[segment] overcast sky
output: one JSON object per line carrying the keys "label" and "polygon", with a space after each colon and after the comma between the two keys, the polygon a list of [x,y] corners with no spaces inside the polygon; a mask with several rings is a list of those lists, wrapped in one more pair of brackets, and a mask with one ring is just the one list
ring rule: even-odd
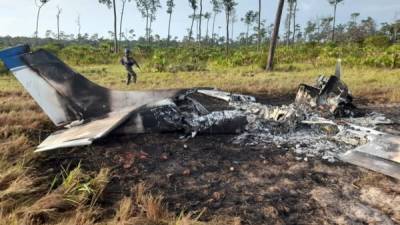
{"label": "overcast sky", "polygon": [[[108,31],[112,30],[113,23],[112,16],[112,11],[104,5],[97,4],[98,0],[51,0],[42,10],[40,21],[39,33],[40,37],[45,35],[46,30],[56,30],[56,10],[58,5],[62,8],[61,21],[61,30],[67,33],[78,33],[76,21],[79,14],[82,26],[81,33],[87,33],[92,34],[97,33],[101,36],[108,37]],[[0,36],[33,36],[35,26],[36,8],[33,0],[0,0]],[[338,14],[337,12],[338,23],[344,23],[348,21],[351,13],[356,12],[360,13],[360,19],[370,16],[376,20],[379,25],[382,22],[389,22],[400,18],[400,0],[346,0],[338,6]],[[328,0],[299,0],[298,24],[304,25],[308,20],[333,15],[332,8],[328,3]],[[180,38],[187,34],[187,30],[190,25],[190,20],[187,16],[192,13],[187,0],[175,0],[176,5],[173,16],[171,34]],[[136,3],[133,1],[127,4],[123,30],[134,29],[137,36],[143,36],[145,28],[145,21],[136,8]],[[245,31],[245,26],[239,19],[249,10],[257,10],[258,4],[258,0],[237,0],[238,4],[237,9],[238,21],[235,27],[235,36]],[[157,14],[157,19],[154,23],[153,28],[154,32],[159,34],[163,37],[167,36],[168,18],[165,4],[166,0],[161,0],[162,7]],[[266,20],[268,24],[272,23],[274,18],[278,0],[262,0],[262,18]],[[223,14],[219,14],[217,18],[217,26],[225,26],[225,18]],[[211,11],[210,0],[204,0],[205,8],[204,12]],[[120,10],[120,0],[117,0],[118,13]],[[219,34],[223,35],[223,29],[221,29]],[[204,29],[204,33],[206,24],[203,24]],[[215,32],[218,33],[218,27]]]}

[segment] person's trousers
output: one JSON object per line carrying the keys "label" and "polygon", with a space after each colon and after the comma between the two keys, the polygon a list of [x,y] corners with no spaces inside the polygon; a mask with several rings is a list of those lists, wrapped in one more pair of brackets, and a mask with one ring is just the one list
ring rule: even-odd
{"label": "person's trousers", "polygon": [[131,82],[131,81],[133,77],[133,81],[135,84],[137,80],[137,76],[136,73],[132,70],[128,70],[127,77],[127,84],[128,86]]}

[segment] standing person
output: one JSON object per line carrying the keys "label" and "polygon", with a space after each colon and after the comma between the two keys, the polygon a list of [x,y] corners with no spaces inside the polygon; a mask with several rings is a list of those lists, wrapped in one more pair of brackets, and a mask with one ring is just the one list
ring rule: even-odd
{"label": "standing person", "polygon": [[122,58],[120,62],[124,66],[127,71],[127,85],[129,85],[131,83],[132,77],[135,84],[137,80],[137,75],[132,68],[135,64],[139,69],[140,67],[135,59],[131,56],[131,52],[130,49],[126,48],[125,50],[125,54]]}

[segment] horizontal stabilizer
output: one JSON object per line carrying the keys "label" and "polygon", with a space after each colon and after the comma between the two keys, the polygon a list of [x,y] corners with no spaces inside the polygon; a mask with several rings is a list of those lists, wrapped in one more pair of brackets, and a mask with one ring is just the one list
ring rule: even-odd
{"label": "horizontal stabilizer", "polygon": [[117,127],[128,119],[131,114],[137,107],[122,110],[118,112],[113,112],[108,114],[102,118],[90,121],[90,122],[67,129],[58,131],[52,134],[44,141],[37,147],[36,152],[40,152],[50,150],[61,148],[84,146],[92,144],[94,140],[104,137]]}

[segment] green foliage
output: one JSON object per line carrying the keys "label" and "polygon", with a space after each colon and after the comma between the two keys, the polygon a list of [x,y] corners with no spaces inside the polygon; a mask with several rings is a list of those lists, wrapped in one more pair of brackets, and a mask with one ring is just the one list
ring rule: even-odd
{"label": "green foliage", "polygon": [[[137,45],[132,50],[134,58],[139,62],[144,71],[159,72],[173,72],[204,71],[214,67],[223,68],[227,68],[245,66],[258,66],[264,69],[267,59],[267,48],[259,52],[255,45],[243,46],[237,46],[233,48],[230,55],[226,57],[223,46],[201,46],[190,44],[186,44],[172,47],[160,47],[144,45]],[[399,55],[400,49],[399,44],[391,45],[386,37],[382,36],[374,36],[367,39],[363,44],[353,43],[340,44],[330,43],[322,44],[313,42],[288,46],[281,46],[277,48],[275,62],[277,65],[282,64],[305,63],[315,66],[325,66],[334,64],[337,59],[341,58],[344,64],[351,66],[366,66],[384,68],[400,68]],[[112,43],[105,41],[97,45],[79,44],[73,44],[66,46],[56,43],[52,43],[41,46],[37,48],[44,49],[59,56],[63,60],[72,65],[95,65],[118,64],[121,54],[114,54],[112,51]],[[4,73],[5,69],[0,62],[0,73]]]}
{"label": "green foliage", "polygon": [[[56,55],[58,55],[61,50],[62,50],[63,46],[63,45],[56,43],[50,43],[45,45],[44,45],[37,48],[38,49],[43,49],[52,53]],[[32,49],[35,50],[37,49]]]}
{"label": "green foliage", "polygon": [[115,63],[118,61],[119,55],[111,52],[109,46],[105,44],[103,44],[98,47],[94,47],[89,45],[71,45],[59,51],[59,56],[64,60],[75,65],[80,65],[101,64],[106,64]]}
{"label": "green foliage", "polygon": [[[184,45],[176,47],[152,47],[139,45],[133,50],[134,58],[143,63],[143,67],[146,71],[157,72],[202,71],[215,66],[224,68],[228,67],[249,66],[256,66],[265,67],[267,56],[267,49],[261,52],[257,51],[256,46],[243,46],[232,49],[231,56],[225,57],[223,46],[208,46],[200,47],[197,45]],[[276,49],[276,64],[308,63],[314,66],[324,66],[334,64],[337,59],[341,58],[345,64],[352,66],[363,65],[374,67],[391,68],[399,68],[399,44],[395,45],[387,46],[386,40],[379,36],[366,40],[364,44],[351,43],[345,44],[340,44],[330,43],[324,44],[312,43],[300,44],[289,46],[282,46]],[[95,47],[88,45],[73,45],[60,49],[59,45],[47,45],[42,47],[58,55],[64,60],[75,65],[109,64],[118,62],[120,56],[111,52],[111,46],[107,43],[103,43],[99,47]]]}
{"label": "green foliage", "polygon": [[207,62],[211,56],[209,49],[203,49],[195,47],[185,47],[181,48],[170,48],[158,49],[154,50],[152,57],[147,61],[146,67],[151,71],[159,72],[163,72],[168,71],[168,72],[189,71],[196,71],[205,70]]}
{"label": "green foliage", "polygon": [[368,54],[362,59],[364,65],[365,65],[377,67],[388,68],[392,68],[392,69],[396,68],[400,68],[400,44],[396,44],[388,48],[382,53],[377,53],[377,51],[372,49],[368,49],[371,51],[367,51]]}
{"label": "green foliage", "polygon": [[378,35],[376,36],[371,36],[367,38],[364,40],[364,44],[367,46],[378,47],[382,47],[382,48],[390,46],[390,39],[386,36],[382,35]]}

